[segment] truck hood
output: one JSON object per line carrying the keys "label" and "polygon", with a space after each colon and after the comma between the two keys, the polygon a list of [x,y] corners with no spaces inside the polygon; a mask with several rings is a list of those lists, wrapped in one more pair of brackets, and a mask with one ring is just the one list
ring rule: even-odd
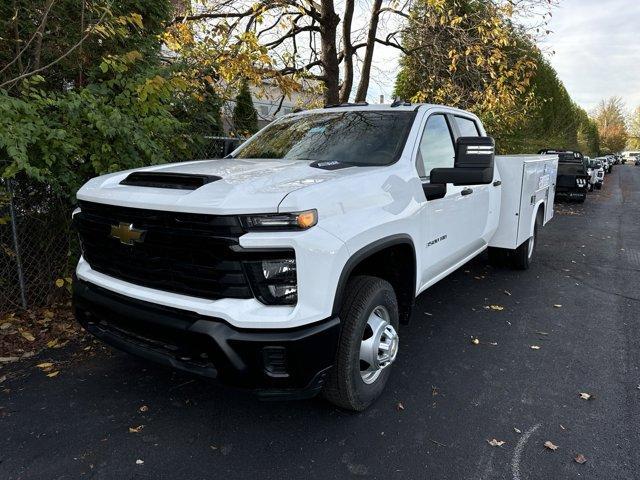
{"label": "truck hood", "polygon": [[[350,175],[369,168],[363,167],[350,167],[327,170],[310,166],[310,161],[296,161],[280,159],[218,159],[161,165],[131,170],[100,176],[89,181],[78,191],[77,199],[123,206],[161,210],[218,214],[257,213],[277,212],[279,205],[286,195],[293,191],[333,179]],[[158,172],[216,176],[220,179],[191,190],[123,185],[121,183],[130,173],[139,172]]]}

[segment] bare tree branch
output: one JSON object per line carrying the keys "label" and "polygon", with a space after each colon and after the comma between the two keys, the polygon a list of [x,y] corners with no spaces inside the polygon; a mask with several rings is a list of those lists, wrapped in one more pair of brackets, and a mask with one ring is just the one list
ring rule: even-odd
{"label": "bare tree branch", "polygon": [[[14,64],[17,60],[21,66],[22,61],[21,55],[25,52],[32,42],[39,35],[41,40],[42,36],[42,31],[51,8],[55,2],[55,0],[48,1],[48,3],[39,25],[35,32],[24,46],[16,55],[13,60],[6,65],[0,70],[0,75],[13,64]],[[14,29],[16,40],[19,43],[19,38],[18,25],[17,21],[18,11],[15,12],[16,17],[16,21],[14,23]],[[20,69],[22,72],[22,65]],[[15,8],[17,9],[17,4]]]}
{"label": "bare tree branch", "polygon": [[8,85],[13,84],[20,80],[36,74],[45,70],[56,64],[66,58],[82,44],[93,32],[98,25],[102,23],[106,15],[107,11],[105,10],[94,26],[89,30],[86,33],[80,40],[63,54],[56,59],[44,66],[24,73],[12,79],[6,81],[0,85],[0,89]]}

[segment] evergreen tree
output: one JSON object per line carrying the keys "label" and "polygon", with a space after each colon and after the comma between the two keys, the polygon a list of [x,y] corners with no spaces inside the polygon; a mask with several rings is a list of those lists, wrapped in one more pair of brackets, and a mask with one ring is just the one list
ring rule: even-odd
{"label": "evergreen tree", "polygon": [[258,119],[256,110],[253,103],[249,86],[247,81],[243,81],[241,85],[240,89],[236,98],[236,102],[233,113],[233,123],[236,134],[244,136],[254,133],[258,130]]}

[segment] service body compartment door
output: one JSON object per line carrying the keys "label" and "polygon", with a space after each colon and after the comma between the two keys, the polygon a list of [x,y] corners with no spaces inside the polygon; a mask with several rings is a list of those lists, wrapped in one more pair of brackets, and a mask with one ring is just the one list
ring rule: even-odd
{"label": "service body compartment door", "polygon": [[496,164],[502,178],[502,192],[499,223],[496,232],[490,241],[488,246],[511,249],[515,249],[531,236],[534,219],[534,215],[541,203],[545,205],[544,223],[553,217],[554,181],[557,168],[557,157],[546,155],[529,156],[525,155],[496,156]]}

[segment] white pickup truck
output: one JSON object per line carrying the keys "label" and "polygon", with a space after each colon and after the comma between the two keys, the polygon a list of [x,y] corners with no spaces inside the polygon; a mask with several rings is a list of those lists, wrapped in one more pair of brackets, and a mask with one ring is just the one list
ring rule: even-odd
{"label": "white pickup truck", "polygon": [[474,114],[445,106],[401,104],[389,106],[347,105],[287,115],[258,132],[226,158],[149,167],[93,178],[79,190],[74,220],[83,249],[74,284],[74,302],[77,319],[91,333],[118,348],[161,363],[253,390],[266,397],[307,397],[322,392],[328,400],[346,409],[363,410],[381,394],[399,351],[399,326],[408,322],[416,296],[488,248],[490,258],[526,270],[533,258],[538,229],[552,218],[557,157],[548,155],[494,156],[494,143]]}

